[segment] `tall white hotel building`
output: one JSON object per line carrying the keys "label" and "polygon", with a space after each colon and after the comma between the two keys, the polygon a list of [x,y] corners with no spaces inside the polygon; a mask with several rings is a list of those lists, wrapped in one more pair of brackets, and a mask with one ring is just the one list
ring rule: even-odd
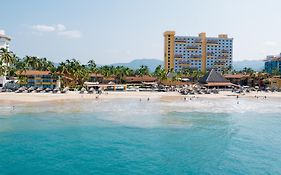
{"label": "tall white hotel building", "polygon": [[218,37],[206,37],[206,33],[201,33],[197,36],[175,36],[175,31],[166,31],[164,34],[164,58],[165,68],[167,71],[172,69],[176,72],[186,69],[194,69],[201,70],[204,74],[207,70],[214,69],[219,72],[222,72],[223,69],[232,67],[233,47],[233,38],[228,38],[227,34],[219,34]]}
{"label": "tall white hotel building", "polygon": [[4,48],[8,50],[9,52],[9,43],[11,40],[12,39],[4,34],[6,33],[2,30],[0,30],[0,48]]}
{"label": "tall white hotel building", "polygon": [[[9,52],[9,44],[11,40],[12,39],[4,34],[6,33],[2,30],[0,30],[0,49],[3,48],[7,49]],[[0,88],[3,87],[6,82],[6,76],[0,76]]]}

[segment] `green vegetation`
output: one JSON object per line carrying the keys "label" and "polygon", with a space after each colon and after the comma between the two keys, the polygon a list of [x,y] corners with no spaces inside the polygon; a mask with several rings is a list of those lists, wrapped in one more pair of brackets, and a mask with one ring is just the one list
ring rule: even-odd
{"label": "green vegetation", "polygon": [[[124,79],[128,76],[153,76],[157,78],[160,83],[168,79],[171,81],[177,81],[181,78],[188,78],[193,82],[197,82],[204,75],[200,70],[188,68],[182,69],[180,72],[176,73],[172,70],[167,71],[160,65],[156,67],[154,71],[149,69],[147,65],[142,65],[137,69],[132,69],[127,67],[121,66],[112,66],[106,65],[98,67],[93,59],[87,62],[87,64],[82,64],[76,59],[67,60],[61,63],[57,66],[46,58],[39,58],[35,56],[26,56],[22,58],[18,58],[13,52],[9,52],[5,49],[0,49],[0,76],[4,75],[9,76],[17,76],[20,81],[26,81],[26,77],[20,75],[25,71],[30,70],[49,71],[52,76],[60,79],[63,87],[68,87],[77,88],[82,87],[85,81],[89,81],[91,74],[95,73],[103,75],[106,78],[114,78],[117,83],[126,83]],[[235,71],[230,67],[223,70],[223,74],[237,74],[235,73],[249,74],[251,75],[255,73],[253,69],[245,67],[242,71]],[[274,70],[273,75],[280,75],[280,72]]]}

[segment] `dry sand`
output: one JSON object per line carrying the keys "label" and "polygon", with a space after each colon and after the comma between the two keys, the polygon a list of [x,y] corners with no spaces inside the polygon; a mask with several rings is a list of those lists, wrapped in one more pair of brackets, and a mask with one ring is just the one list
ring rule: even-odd
{"label": "dry sand", "polygon": [[228,91],[223,91],[218,94],[187,95],[187,96],[182,95],[177,92],[112,92],[104,93],[100,95],[96,94],[79,94],[79,92],[68,92],[65,94],[40,93],[0,93],[0,102],[37,102],[56,101],[67,100],[65,101],[72,100],[84,100],[89,99],[87,100],[94,99],[92,100],[101,99],[108,99],[129,98],[133,98],[145,100],[150,99],[159,99],[167,101],[174,100],[186,97],[193,97],[193,96],[201,98],[234,98],[238,95],[240,99],[241,98],[255,98],[255,96],[262,98],[266,97],[267,98],[277,98],[281,100],[281,92],[256,92],[246,93],[246,95],[233,93]]}

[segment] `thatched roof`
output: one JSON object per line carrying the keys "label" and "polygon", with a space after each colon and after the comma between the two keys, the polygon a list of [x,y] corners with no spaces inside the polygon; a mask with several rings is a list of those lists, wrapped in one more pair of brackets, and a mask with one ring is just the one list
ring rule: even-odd
{"label": "thatched roof", "polygon": [[228,80],[224,78],[221,74],[217,72],[213,69],[212,70],[203,76],[199,81],[199,83],[206,84],[212,82],[229,82]]}
{"label": "thatched roof", "polygon": [[250,77],[250,75],[238,74],[226,74],[223,76],[227,79],[237,79],[246,78]]}

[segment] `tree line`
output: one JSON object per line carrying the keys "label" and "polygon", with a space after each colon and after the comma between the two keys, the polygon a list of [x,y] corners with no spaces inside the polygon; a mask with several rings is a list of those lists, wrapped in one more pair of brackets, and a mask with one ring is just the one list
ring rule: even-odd
{"label": "tree line", "polygon": [[[20,73],[29,70],[49,71],[53,77],[61,78],[62,82],[66,84],[71,84],[71,86],[81,86],[84,82],[89,80],[91,73],[97,73],[102,75],[105,77],[113,77],[120,83],[124,83],[127,76],[154,76],[160,81],[166,80],[169,73],[173,74],[172,79],[175,80],[181,77],[187,77],[195,82],[204,75],[199,69],[186,68],[176,73],[173,69],[167,71],[160,65],[155,68],[155,70],[151,71],[149,70],[148,66],[144,65],[135,70],[128,67],[120,66],[113,66],[107,65],[101,66],[97,66],[93,59],[89,60],[86,64],[82,64],[76,59],[68,59],[56,65],[51,61],[46,58],[41,58],[34,56],[27,56],[20,58],[13,53],[8,51],[7,49],[1,48],[0,51],[0,76],[15,76],[20,78],[18,79],[25,78],[20,76]],[[254,73],[254,70],[250,68],[245,68],[240,71],[236,71],[230,68],[223,69],[223,74],[233,74],[237,73],[250,74]]]}

